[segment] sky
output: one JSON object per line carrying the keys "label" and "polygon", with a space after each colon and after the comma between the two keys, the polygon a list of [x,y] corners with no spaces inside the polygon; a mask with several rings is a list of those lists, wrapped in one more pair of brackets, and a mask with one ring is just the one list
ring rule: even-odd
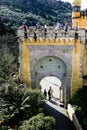
{"label": "sky", "polygon": [[[86,9],[87,7],[87,0],[82,0],[82,5],[81,9]],[[68,1],[70,3],[74,2],[72,1],[74,0],[61,0],[64,1]]]}

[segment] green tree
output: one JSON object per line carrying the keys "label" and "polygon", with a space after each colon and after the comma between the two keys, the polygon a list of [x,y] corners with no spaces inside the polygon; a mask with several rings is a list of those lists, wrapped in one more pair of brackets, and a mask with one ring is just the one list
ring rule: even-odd
{"label": "green tree", "polygon": [[15,58],[10,52],[8,48],[9,47],[3,47],[5,48],[1,48],[0,51],[0,82],[4,81],[8,79],[9,79],[10,76],[12,72],[13,72],[17,71],[17,67],[15,63]]}
{"label": "green tree", "polygon": [[18,48],[19,50],[18,45],[18,41],[16,40],[18,40],[16,35],[7,33],[6,35],[0,36],[0,52],[1,52],[3,48],[3,51],[6,47],[7,51],[8,49],[10,53],[14,55],[12,56],[15,56],[16,59],[14,60],[17,60],[19,52]]}
{"label": "green tree", "polygon": [[49,116],[45,116],[42,114],[38,114],[38,115],[33,117],[29,120],[24,121],[22,125],[23,126],[20,126],[18,130],[53,130],[53,129],[55,125],[55,123],[56,123],[54,118]]}
{"label": "green tree", "polygon": [[7,27],[8,28],[12,27],[13,29],[16,26],[17,27],[21,25],[24,20],[28,20],[27,21],[28,26],[36,25],[37,21],[41,22],[42,24],[47,23],[49,25],[54,25],[54,23],[58,21],[62,23],[64,26],[64,24],[66,20],[70,21],[71,24],[71,19],[72,7],[70,3],[61,1],[51,0],[14,0],[16,1],[12,0],[7,0],[9,1],[5,0],[0,0],[1,7],[0,11],[0,15],[1,15],[3,19],[5,24]]}
{"label": "green tree", "polygon": [[2,21],[0,17],[0,35],[5,35],[7,31],[3,22]]}
{"label": "green tree", "polygon": [[9,82],[1,85],[3,86],[0,87],[1,91],[0,89],[0,98],[1,102],[0,107],[0,119],[4,121],[4,125],[11,126],[9,127],[14,127],[16,123],[17,126],[19,126],[20,121],[31,118],[32,116],[36,115],[40,112],[43,112],[44,98],[43,96],[39,91],[35,90],[31,90],[26,87],[27,86],[21,85],[17,86],[17,85],[13,80],[9,80],[11,81],[7,81]]}
{"label": "green tree", "polygon": [[18,44],[16,36],[12,34],[11,35],[9,34],[5,34],[7,35],[0,36],[0,82],[1,84],[3,80],[4,81],[8,79],[9,77],[10,79],[10,77],[13,72],[17,72],[18,70],[18,65],[17,67],[18,59],[18,52],[19,54],[18,48]]}

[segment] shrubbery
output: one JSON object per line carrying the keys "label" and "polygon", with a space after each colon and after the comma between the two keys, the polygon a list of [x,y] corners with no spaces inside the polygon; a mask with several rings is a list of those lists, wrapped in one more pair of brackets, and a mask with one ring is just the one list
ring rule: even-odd
{"label": "shrubbery", "polygon": [[20,126],[18,130],[53,130],[54,126],[55,126],[55,122],[54,118],[49,116],[45,116],[42,114],[38,114],[38,115],[31,118],[29,119],[31,120],[27,120],[23,122],[22,126]]}
{"label": "shrubbery", "polygon": [[84,129],[85,130],[87,130],[87,86],[84,87],[79,89],[75,95],[74,96],[71,102],[74,106],[75,108],[76,114],[78,118],[80,123]]}

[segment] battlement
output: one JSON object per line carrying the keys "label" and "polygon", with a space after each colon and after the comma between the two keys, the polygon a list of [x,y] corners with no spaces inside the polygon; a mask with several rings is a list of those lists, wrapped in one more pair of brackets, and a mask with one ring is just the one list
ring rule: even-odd
{"label": "battlement", "polygon": [[[63,44],[70,45],[74,45],[76,40],[77,40],[82,43],[85,43],[86,37],[86,30],[84,29],[79,29],[77,33],[75,30],[76,29],[69,29],[69,30],[66,34],[65,31],[62,29],[58,30],[54,30],[54,27],[48,27],[47,32],[45,35],[44,30],[43,28],[36,31],[38,32],[35,32],[36,34],[36,39],[34,36],[34,32],[35,28],[33,25],[32,28],[31,26],[27,32],[27,38],[24,38],[24,30],[19,28],[18,31],[18,37],[25,43],[31,45],[29,44],[36,45],[42,44],[46,45],[44,44],[49,45],[58,45],[56,44],[65,45]],[[78,36],[77,38],[76,36],[76,32]]]}
{"label": "battlement", "polygon": [[48,38],[46,39],[42,38],[38,38],[35,42],[35,39],[33,38],[28,38],[26,39],[22,39],[23,44],[30,45],[75,45],[76,41],[78,43],[80,43],[80,39],[79,39],[75,41],[75,39],[73,38],[62,38],[52,39]]}

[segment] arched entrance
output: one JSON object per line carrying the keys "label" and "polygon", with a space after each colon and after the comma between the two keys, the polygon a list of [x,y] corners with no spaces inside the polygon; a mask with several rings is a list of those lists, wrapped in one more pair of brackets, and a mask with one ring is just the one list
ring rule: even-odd
{"label": "arched entrance", "polygon": [[61,94],[61,88],[62,82],[60,81],[61,80],[56,77],[52,76],[46,76],[48,77],[44,77],[40,82],[41,90],[42,93],[44,93],[44,89],[46,89],[47,93],[48,92],[50,85],[53,91],[53,96],[55,99],[59,99],[59,101],[62,95]]}
{"label": "arched entrance", "polygon": [[[60,81],[62,84],[61,88],[62,88],[63,91],[66,87],[66,72],[67,68],[65,63],[60,58],[53,56],[46,56],[38,60],[34,66],[33,70],[33,74],[31,78],[32,78],[33,84],[37,84],[34,86],[39,87],[41,88],[40,83],[41,80],[45,77],[50,76],[51,78],[51,76],[55,77],[60,80]],[[62,99],[64,102],[64,90],[63,93],[63,99]]]}

